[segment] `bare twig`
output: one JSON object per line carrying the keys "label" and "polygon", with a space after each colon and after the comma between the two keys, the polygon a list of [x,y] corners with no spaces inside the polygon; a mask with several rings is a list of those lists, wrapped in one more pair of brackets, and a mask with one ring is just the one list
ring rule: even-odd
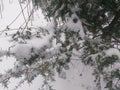
{"label": "bare twig", "polygon": [[24,19],[27,26],[26,16],[25,18],[25,16],[22,5],[21,4],[20,0],[18,0],[22,13]]}
{"label": "bare twig", "polygon": [[8,26],[8,27],[12,25],[19,17],[22,13],[27,7],[30,3],[29,1],[27,4],[22,10],[16,17]]}

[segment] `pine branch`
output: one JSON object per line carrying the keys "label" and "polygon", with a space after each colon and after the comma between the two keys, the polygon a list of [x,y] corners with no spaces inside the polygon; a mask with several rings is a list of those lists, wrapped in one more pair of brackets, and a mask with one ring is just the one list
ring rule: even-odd
{"label": "pine branch", "polygon": [[102,38],[108,40],[110,40],[112,38],[112,34],[116,31],[112,28],[114,27],[117,22],[118,24],[118,21],[120,17],[120,10],[118,11],[117,12],[116,10],[115,15],[113,19],[108,26],[102,29]]}
{"label": "pine branch", "polygon": [[111,23],[110,23],[108,27],[110,28],[114,26],[118,21],[118,20],[120,17],[120,10],[115,12],[117,13],[116,14],[114,18]]}

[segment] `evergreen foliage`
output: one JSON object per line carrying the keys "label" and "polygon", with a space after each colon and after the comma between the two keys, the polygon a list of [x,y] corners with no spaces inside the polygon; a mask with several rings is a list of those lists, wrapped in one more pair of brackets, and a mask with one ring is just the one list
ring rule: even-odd
{"label": "evergreen foliage", "polygon": [[[93,74],[95,78],[95,82],[96,84],[97,90],[104,90],[101,88],[106,88],[109,90],[119,90],[120,88],[120,70],[118,66],[120,65],[120,0],[32,0],[33,4],[33,5],[36,9],[41,8],[44,14],[48,20],[53,20],[54,24],[52,28],[47,29],[43,28],[36,28],[34,34],[31,29],[25,27],[22,32],[17,31],[12,37],[12,40],[18,43],[18,47],[26,50],[26,54],[22,54],[22,50],[19,49],[15,51],[13,50],[17,47],[11,48],[11,52],[4,52],[4,54],[9,55],[16,57],[18,63],[15,65],[14,69],[10,69],[10,70],[5,73],[7,74],[0,75],[0,82],[4,84],[4,86],[7,86],[7,84],[10,78],[13,77],[19,78],[23,75],[25,75],[24,81],[32,82],[33,79],[39,75],[42,75],[44,78],[44,83],[42,87],[41,86],[41,90],[53,90],[49,83],[54,80],[54,76],[56,72],[58,73],[60,77],[64,79],[66,78],[66,73],[63,71],[69,69],[69,63],[76,58],[80,61],[87,65],[91,66],[94,70]],[[29,40],[34,40],[34,38],[40,39],[45,36],[48,36],[49,39],[47,39],[45,45],[44,44],[40,47],[39,48],[34,46],[30,47],[27,47]],[[102,81],[106,82],[105,83],[105,87],[102,87]],[[19,52],[19,54],[17,53],[15,52]],[[54,43],[55,45],[52,44]]]}
{"label": "evergreen foliage", "polygon": [[[33,0],[34,6],[38,8],[40,7],[46,17],[47,18],[55,20],[56,22],[55,38],[57,39],[57,43],[61,43],[62,45],[57,60],[63,53],[66,55],[66,59],[64,63],[59,62],[60,67],[65,65],[63,64],[69,63],[73,54],[73,50],[76,50],[79,54],[78,56],[82,61],[85,65],[89,65],[95,68],[94,73],[97,82],[96,83],[98,90],[102,90],[101,87],[100,81],[101,77],[101,74],[104,78],[103,79],[106,83],[106,87],[104,88],[108,88],[110,90],[118,90],[120,89],[119,84],[119,78],[120,76],[119,71],[119,67],[114,68],[114,64],[119,63],[120,57],[119,59],[120,53],[119,53],[120,33],[120,0]],[[85,35],[83,39],[80,33],[81,30],[76,31],[75,28],[71,28],[74,30],[70,30],[69,26],[65,28],[66,22],[67,24],[69,18],[71,18],[72,22],[72,24],[77,24],[79,20],[81,21],[84,31]],[[60,33],[64,33],[66,39],[64,43],[62,43],[59,39]],[[118,79],[118,83],[115,83],[116,78]],[[106,70],[104,69],[108,68],[111,70]],[[76,16],[73,17],[74,13]],[[82,43],[79,42],[82,41]]]}

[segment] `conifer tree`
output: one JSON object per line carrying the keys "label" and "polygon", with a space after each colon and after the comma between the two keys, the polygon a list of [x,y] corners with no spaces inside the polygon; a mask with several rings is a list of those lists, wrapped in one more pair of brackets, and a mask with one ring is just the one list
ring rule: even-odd
{"label": "conifer tree", "polygon": [[[27,39],[33,40],[33,38],[40,38],[41,36],[40,34],[43,30],[42,34],[48,36],[47,42],[46,44],[38,48],[34,47],[25,48],[27,44],[20,44],[22,42],[18,42],[20,46],[17,46],[17,50],[15,51],[9,52],[9,55],[11,55],[15,56],[18,62],[15,67],[14,69],[10,69],[5,75],[1,75],[1,77],[0,82],[4,84],[6,86],[8,81],[12,77],[17,77],[17,78],[23,75],[25,75],[25,79],[23,79],[29,81],[27,82],[32,82],[37,75],[41,75],[45,78],[44,83],[42,90],[45,90],[44,86],[52,90],[52,87],[50,86],[48,81],[54,81],[53,77],[56,72],[58,73],[60,77],[65,79],[66,78],[65,73],[63,69],[69,70],[69,63],[75,58],[76,58],[85,65],[88,65],[94,68],[93,76],[95,77],[96,86],[98,90],[103,90],[106,88],[109,90],[119,90],[120,88],[120,68],[119,70],[120,60],[120,29],[120,0],[32,0],[33,4],[33,7],[36,9],[41,8],[43,13],[45,16],[47,20],[49,20],[53,21],[53,25],[52,28],[47,29],[43,28],[39,28],[40,31],[35,33],[34,37],[32,33],[30,30],[29,30],[22,32],[18,32],[12,36],[13,40],[15,40],[19,41],[19,37],[25,40],[29,40]],[[26,55],[20,53],[22,52],[20,48],[24,48],[24,46],[26,51]],[[102,87],[101,82],[102,84],[101,80],[105,82],[105,87]],[[8,54],[8,52],[4,52],[4,54]],[[20,51],[19,53],[16,53],[16,51]],[[54,43],[55,45],[52,44]]]}
{"label": "conifer tree", "polygon": [[[103,78],[102,78],[106,83],[106,87],[103,88],[107,88],[110,90],[116,90],[120,89],[119,82],[120,77],[120,73],[119,68],[115,65],[119,63],[120,57],[119,45],[120,41],[120,0],[33,0],[34,6],[38,8],[40,7],[42,10],[45,16],[50,19],[52,18],[55,22],[55,38],[57,39],[57,43],[61,43],[62,45],[61,46],[60,53],[57,59],[64,53],[66,55],[66,59],[64,63],[63,62],[59,65],[61,66],[65,64],[70,62],[74,52],[72,51],[76,50],[77,51],[79,55],[78,56],[82,61],[85,65],[89,65],[93,67],[94,67],[94,75],[96,78],[96,84],[98,88],[98,90],[102,90],[101,87],[101,76],[103,76]],[[65,39],[63,43],[59,38],[61,37],[59,37],[61,33],[64,33]],[[81,44],[80,40],[81,41],[83,42]],[[106,69],[110,69],[111,70],[106,70]]]}

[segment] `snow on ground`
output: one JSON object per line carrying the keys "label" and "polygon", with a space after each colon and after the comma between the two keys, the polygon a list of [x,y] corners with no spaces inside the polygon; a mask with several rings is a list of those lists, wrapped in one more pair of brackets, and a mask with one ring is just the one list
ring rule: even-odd
{"label": "snow on ground", "polygon": [[93,70],[92,68],[88,66],[84,66],[82,62],[74,60],[74,61],[71,62],[70,67],[71,69],[66,71],[67,77],[66,79],[61,79],[58,77],[56,77],[57,81],[56,79],[57,83],[56,81],[55,86],[57,89],[58,90],[98,90],[94,87],[96,87],[94,81],[94,77],[92,75]]}

